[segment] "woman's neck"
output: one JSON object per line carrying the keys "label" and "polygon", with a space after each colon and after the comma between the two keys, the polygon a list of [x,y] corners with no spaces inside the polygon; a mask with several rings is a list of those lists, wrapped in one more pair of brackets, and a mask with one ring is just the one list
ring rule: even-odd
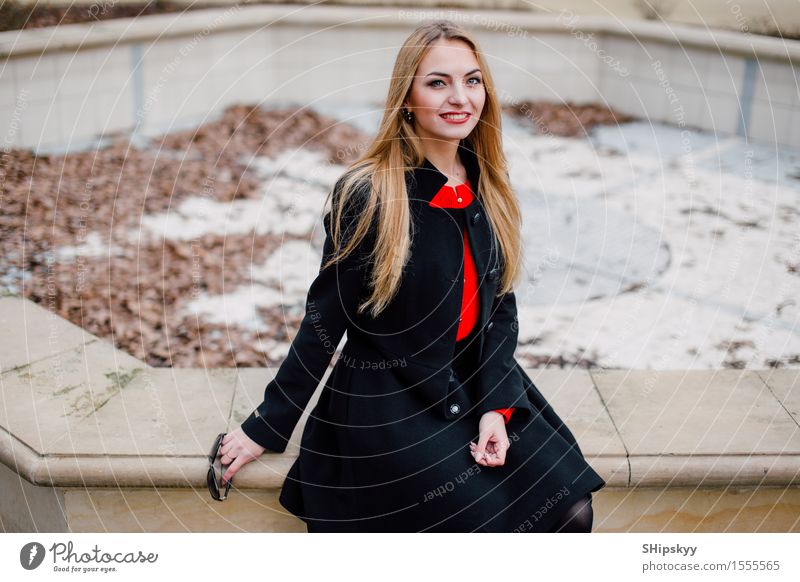
{"label": "woman's neck", "polygon": [[458,155],[458,143],[444,142],[440,141],[434,145],[430,144],[426,144],[425,151],[425,157],[442,173],[448,177],[446,185],[455,186],[464,183],[467,179],[466,170]]}

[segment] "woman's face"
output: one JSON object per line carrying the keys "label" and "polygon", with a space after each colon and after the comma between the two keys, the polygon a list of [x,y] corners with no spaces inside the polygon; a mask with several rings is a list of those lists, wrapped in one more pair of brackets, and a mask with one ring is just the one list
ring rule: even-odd
{"label": "woman's face", "polygon": [[469,45],[460,40],[439,39],[431,47],[418,66],[408,98],[404,104],[414,115],[414,127],[420,137],[457,142],[468,136],[479,120],[485,101],[486,93],[478,63]]}

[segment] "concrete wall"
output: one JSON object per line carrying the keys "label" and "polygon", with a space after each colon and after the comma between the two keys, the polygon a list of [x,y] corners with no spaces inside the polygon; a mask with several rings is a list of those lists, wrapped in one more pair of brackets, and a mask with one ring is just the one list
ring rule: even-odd
{"label": "concrete wall", "polygon": [[[11,487],[11,495],[2,497],[2,530],[6,532],[273,532],[306,532],[305,524],[287,512],[278,502],[279,489],[233,489],[227,501],[221,503],[211,500],[206,489],[62,488],[35,487],[21,480],[26,492],[21,497],[18,487]],[[800,489],[777,487],[740,488],[605,488],[593,495],[594,532],[800,532]],[[5,487],[18,481],[5,466],[0,465],[0,481]]]}
{"label": "concrete wall", "polygon": [[202,124],[232,103],[299,104],[358,101],[382,104],[399,45],[422,18],[447,16],[474,30],[490,62],[502,101],[511,104],[526,99],[604,103],[623,112],[670,123],[747,137],[774,145],[800,147],[800,75],[791,60],[800,58],[800,42],[639,21],[630,23],[565,14],[546,16],[515,12],[426,12],[413,8],[351,8],[331,5],[290,13],[287,6],[237,7],[105,22],[92,27],[81,25],[0,34],[0,53],[9,57],[0,76],[0,118],[7,146],[66,151],[92,142],[98,135],[135,130],[146,135]]}

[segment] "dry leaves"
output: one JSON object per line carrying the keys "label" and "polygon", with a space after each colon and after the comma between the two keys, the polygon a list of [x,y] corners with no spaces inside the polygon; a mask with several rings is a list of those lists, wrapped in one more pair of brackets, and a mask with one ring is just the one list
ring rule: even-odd
{"label": "dry leaves", "polygon": [[[260,315],[275,331],[265,338],[246,330],[210,324],[181,314],[183,307],[200,293],[221,294],[247,282],[250,264],[260,264],[288,236],[262,235],[207,235],[195,240],[132,241],[129,233],[139,228],[141,216],[174,208],[182,199],[201,193],[218,201],[260,197],[260,182],[246,167],[253,156],[272,156],[290,147],[303,146],[325,152],[329,160],[345,164],[353,157],[340,154],[348,145],[368,138],[354,129],[305,109],[269,110],[241,105],[228,108],[219,119],[194,130],[162,136],[143,151],[132,147],[122,138],[104,149],[61,156],[34,156],[26,150],[9,151],[0,166],[2,190],[0,205],[0,282],[153,366],[202,367],[262,366],[280,363],[262,353],[259,339],[269,348],[277,341],[286,341],[286,328],[295,330],[303,313],[290,313],[280,309]],[[83,245],[99,235],[96,255],[64,260],[57,253],[65,248]]]}
{"label": "dry leaves", "polygon": [[566,137],[584,137],[595,125],[614,125],[631,121],[636,118],[616,112],[604,106],[596,104],[577,105],[568,101],[564,103],[556,103],[521,101],[512,105],[504,105],[504,112],[519,119],[527,119],[530,123],[533,130],[539,134]]}

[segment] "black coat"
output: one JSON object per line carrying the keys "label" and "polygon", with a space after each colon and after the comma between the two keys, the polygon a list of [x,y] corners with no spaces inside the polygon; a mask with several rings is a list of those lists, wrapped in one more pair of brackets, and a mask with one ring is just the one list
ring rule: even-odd
{"label": "black coat", "polygon": [[[356,313],[357,300],[365,296],[368,270],[367,254],[374,242],[374,225],[361,245],[346,260],[320,272],[309,288],[305,317],[275,378],[266,385],[264,400],[241,426],[248,436],[271,451],[283,452],[301,415],[320,382],[345,331],[348,338],[303,431],[300,454],[288,473],[279,498],[282,505],[298,517],[328,531],[451,532],[549,531],[563,511],[582,496],[604,486],[604,481],[586,462],[576,440],[514,358],[519,330],[514,292],[495,298],[502,267],[501,253],[480,201],[478,159],[464,140],[458,150],[476,196],[466,209],[433,208],[428,204],[448,179],[428,161],[406,174],[414,231],[411,256],[397,295],[378,318]],[[479,361],[476,374],[463,386],[452,373],[451,365],[461,307],[464,251],[458,212],[463,213],[478,276],[480,313],[475,329]],[[478,419],[488,410],[517,407],[506,427],[511,443],[504,467],[477,466],[467,445],[478,440]],[[353,224],[364,194],[354,196],[345,213],[345,225]],[[332,251],[329,211],[325,217],[324,260]]]}

